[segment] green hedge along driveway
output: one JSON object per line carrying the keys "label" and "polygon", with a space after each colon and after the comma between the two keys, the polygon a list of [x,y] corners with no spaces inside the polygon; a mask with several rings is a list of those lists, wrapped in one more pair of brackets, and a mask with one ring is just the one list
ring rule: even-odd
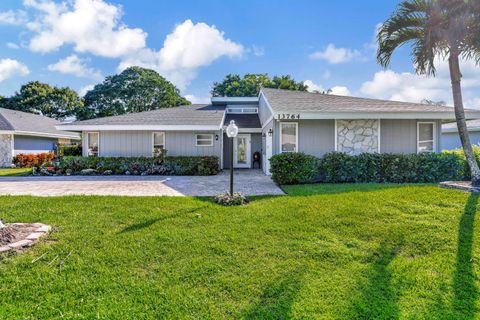
{"label": "green hedge along driveway", "polygon": [[249,319],[323,318],[328,319],[473,319],[479,317],[479,254],[477,197],[462,192],[425,185],[368,185],[316,185],[287,187],[288,196],[254,198],[248,206],[231,208],[221,207],[204,198],[132,197],[93,197],[83,196],[46,198],[24,197],[0,197],[0,216],[8,221],[43,222],[56,227],[48,239],[21,255],[3,257],[0,264],[0,319],[43,319],[54,318],[81,319],[200,319],[238,318]]}

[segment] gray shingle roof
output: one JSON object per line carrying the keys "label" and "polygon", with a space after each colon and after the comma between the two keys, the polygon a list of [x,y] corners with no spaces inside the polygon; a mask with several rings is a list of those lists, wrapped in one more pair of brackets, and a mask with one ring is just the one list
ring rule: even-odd
{"label": "gray shingle roof", "polygon": [[123,115],[99,118],[88,120],[74,122],[70,125],[216,125],[220,126],[225,112],[225,106],[201,105],[189,105],[169,108],[165,108],[156,110],[136,113],[131,113]]}
{"label": "gray shingle roof", "polygon": [[334,95],[277,89],[263,88],[262,91],[267,98],[270,105],[275,112],[284,112],[288,111],[293,112],[453,112],[453,108],[446,106],[439,106],[423,104],[374,99]]}
{"label": "gray shingle roof", "polygon": [[[468,120],[466,121],[468,130],[469,129],[479,129],[480,127],[480,119],[476,119],[474,120]],[[442,125],[442,130],[445,131],[458,131],[457,127],[456,122],[451,122]]]}
{"label": "gray shingle roof", "polygon": [[61,124],[61,122],[51,118],[47,117],[19,111],[1,108],[0,109],[0,130],[15,131],[36,133],[48,135],[60,135],[73,138],[79,138],[78,134],[73,132],[56,130],[55,126]]}
{"label": "gray shingle roof", "polygon": [[231,120],[234,120],[236,125],[240,128],[260,128],[262,127],[259,119],[258,114],[227,114],[225,118],[224,126],[229,124]]}

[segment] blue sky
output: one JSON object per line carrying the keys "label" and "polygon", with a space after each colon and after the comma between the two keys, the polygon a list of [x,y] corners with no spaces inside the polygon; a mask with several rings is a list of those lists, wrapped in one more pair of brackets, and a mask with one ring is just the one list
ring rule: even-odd
{"label": "blue sky", "polygon": [[[439,61],[439,76],[435,79],[414,75],[407,47],[400,49],[394,57],[391,70],[382,70],[375,62],[374,34],[378,25],[390,15],[399,1],[286,1],[185,1],[123,0],[1,0],[0,7],[0,94],[9,95],[19,89],[20,85],[28,81],[37,80],[60,86],[68,86],[80,92],[109,75],[117,73],[127,66],[138,65],[153,68],[177,85],[194,102],[203,102],[208,98],[212,83],[220,80],[228,73],[249,73],[288,74],[301,81],[306,81],[312,89],[333,89],[334,93],[418,102],[424,98],[451,103],[448,71],[444,62]],[[471,107],[480,106],[480,69],[468,61],[463,63],[466,105]]]}

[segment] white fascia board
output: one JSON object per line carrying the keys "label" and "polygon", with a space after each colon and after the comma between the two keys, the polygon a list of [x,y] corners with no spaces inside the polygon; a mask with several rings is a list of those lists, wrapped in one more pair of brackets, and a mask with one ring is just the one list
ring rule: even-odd
{"label": "white fascia board", "polygon": [[72,124],[70,125],[62,125],[56,126],[56,130],[77,131],[217,131],[221,129],[221,126],[215,125],[83,125],[79,124],[79,125]]}
{"label": "white fascia board", "polygon": [[[275,112],[274,118],[280,120],[290,120],[288,119],[282,119],[282,116],[287,114],[291,115],[300,116],[300,118],[291,119],[291,120],[314,119],[425,119],[454,120],[455,116],[453,110],[450,112],[352,112],[348,113],[336,112],[323,112],[313,113],[291,112],[287,111],[281,112]],[[467,119],[476,119],[480,118],[480,111],[466,111],[465,114]]]}
{"label": "white fascia board", "polygon": [[80,140],[80,136],[74,136],[62,134],[44,133],[40,132],[20,131],[15,131],[13,133],[16,135],[18,135],[32,136],[41,137],[56,138],[71,139],[76,140]]}
{"label": "white fascia board", "polygon": [[16,133],[14,131],[0,130],[0,135],[8,135]]}

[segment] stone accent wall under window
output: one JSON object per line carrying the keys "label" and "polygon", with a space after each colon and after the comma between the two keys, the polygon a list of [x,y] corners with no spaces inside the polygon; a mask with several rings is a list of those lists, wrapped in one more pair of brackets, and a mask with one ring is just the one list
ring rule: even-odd
{"label": "stone accent wall under window", "polygon": [[362,153],[371,153],[378,152],[379,141],[379,120],[369,119],[363,120],[337,120],[337,151],[346,153],[352,155],[356,155]]}
{"label": "stone accent wall under window", "polygon": [[13,152],[12,147],[13,135],[9,134],[0,134],[0,167],[11,167],[12,163]]}

